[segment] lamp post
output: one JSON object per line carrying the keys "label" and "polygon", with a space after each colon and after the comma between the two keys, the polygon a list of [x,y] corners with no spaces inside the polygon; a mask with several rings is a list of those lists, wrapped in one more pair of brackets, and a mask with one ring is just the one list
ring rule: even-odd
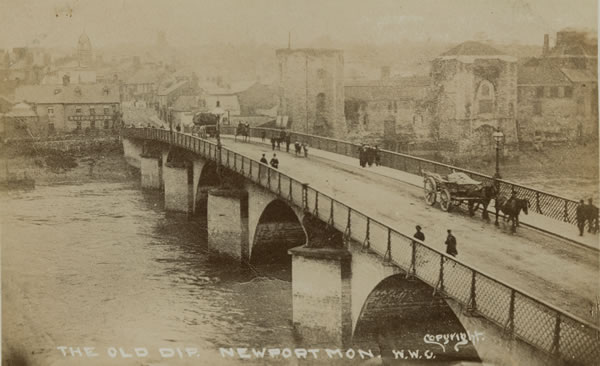
{"label": "lamp post", "polygon": [[217,174],[221,179],[221,169],[222,157],[221,150],[222,148],[220,134],[220,127],[222,115],[223,115],[225,111],[220,107],[220,101],[217,100],[216,105],[216,107],[212,110],[212,114],[218,115],[217,116],[217,129],[216,133],[217,145]]}
{"label": "lamp post", "polygon": [[494,179],[501,179],[499,168],[500,143],[503,141],[504,135],[501,131],[497,128],[493,135],[492,135],[496,143],[496,169],[494,177]]}

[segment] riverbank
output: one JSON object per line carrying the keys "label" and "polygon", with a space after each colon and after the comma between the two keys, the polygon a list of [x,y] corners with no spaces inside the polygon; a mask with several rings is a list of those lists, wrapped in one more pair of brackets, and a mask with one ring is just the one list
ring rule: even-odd
{"label": "riverbank", "polygon": [[2,150],[2,169],[0,169],[0,181],[5,181],[9,178],[20,179],[24,177],[33,178],[36,185],[74,184],[103,181],[118,182],[130,181],[136,173],[126,162],[123,157],[121,145],[117,142],[93,145],[75,150],[63,151],[52,149],[41,149],[30,151],[20,146],[4,146]]}

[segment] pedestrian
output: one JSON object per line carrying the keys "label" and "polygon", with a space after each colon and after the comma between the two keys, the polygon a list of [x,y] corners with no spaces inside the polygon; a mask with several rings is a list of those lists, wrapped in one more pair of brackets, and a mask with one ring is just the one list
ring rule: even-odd
{"label": "pedestrian", "polygon": [[375,147],[375,165],[380,167],[381,163],[380,151],[377,145]]}
{"label": "pedestrian", "polygon": [[176,131],[179,132],[181,132],[181,126],[178,124],[176,127]]}
{"label": "pedestrian", "polygon": [[260,163],[267,164],[268,164],[268,162],[264,153],[263,152],[261,159],[260,158]]}
{"label": "pedestrian", "polygon": [[262,130],[264,131],[261,131],[261,141],[264,142],[266,137],[266,131]]}
{"label": "pedestrian", "polygon": [[273,137],[271,137],[271,141],[272,149],[274,152],[276,141],[275,143],[275,138]]}
{"label": "pedestrian", "polygon": [[365,167],[366,157],[366,153],[365,146],[363,143],[359,149],[359,162],[361,167]]}
{"label": "pedestrian", "polygon": [[458,254],[457,249],[457,243],[456,239],[452,234],[451,230],[449,228],[447,231],[448,235],[446,240],[445,243],[447,247],[446,249],[446,253],[450,255],[455,256]]}
{"label": "pedestrian", "polygon": [[281,139],[282,141],[281,137],[277,138],[276,141],[278,150],[281,150]]}
{"label": "pedestrian", "polygon": [[420,225],[416,225],[416,233],[412,236],[415,238],[423,242],[425,240],[425,236],[423,232],[420,230],[422,229]]}
{"label": "pedestrian", "polygon": [[289,133],[287,133],[285,138],[286,148],[286,152],[288,152],[289,154],[289,150],[291,142],[291,137]]}
{"label": "pedestrian", "polygon": [[273,154],[273,156],[271,160],[270,159],[270,164],[273,168],[277,169],[279,164],[279,162],[276,156],[276,154]]}
{"label": "pedestrian", "polygon": [[301,146],[299,142],[300,141],[296,141],[294,145],[295,147],[295,154],[297,157],[300,153],[301,151]]}
{"label": "pedestrian", "polygon": [[576,209],[576,216],[577,226],[579,230],[579,236],[583,236],[584,229],[585,227],[585,223],[587,218],[588,208],[584,203],[584,200],[580,200],[579,204]]}
{"label": "pedestrian", "polygon": [[369,167],[373,167],[372,166],[374,162],[374,151],[372,147],[371,146],[367,146],[367,162]]}
{"label": "pedestrian", "polygon": [[306,142],[302,143],[302,147],[304,152],[304,157],[307,158],[308,152],[308,147],[306,143],[304,143]]}
{"label": "pedestrian", "polygon": [[590,233],[599,231],[598,230],[598,213],[599,215],[598,208],[593,203],[592,197],[588,199],[588,204],[586,210],[586,216],[588,223],[588,232]]}

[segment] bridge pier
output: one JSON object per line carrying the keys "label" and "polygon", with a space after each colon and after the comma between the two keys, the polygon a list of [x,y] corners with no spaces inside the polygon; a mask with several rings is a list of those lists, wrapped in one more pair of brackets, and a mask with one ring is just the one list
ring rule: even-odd
{"label": "bridge pier", "polygon": [[168,211],[187,212],[189,211],[189,201],[188,168],[185,166],[167,164],[163,168],[164,190],[165,209]]}
{"label": "bridge pier", "polygon": [[351,303],[351,289],[350,285],[351,269],[351,254],[345,249],[323,248],[312,248],[304,246],[288,250],[292,257],[292,286],[293,298],[292,303],[294,328],[304,344],[314,346],[322,345],[328,347],[348,347],[351,340],[352,334]]}
{"label": "bridge pier", "polygon": [[209,250],[228,257],[238,261],[247,262],[249,258],[248,210],[248,193],[242,190],[218,188],[208,191],[207,216],[208,246]]}
{"label": "bridge pier", "polygon": [[141,185],[142,188],[151,189],[161,189],[161,174],[162,166],[161,159],[155,157],[141,156],[140,159]]}

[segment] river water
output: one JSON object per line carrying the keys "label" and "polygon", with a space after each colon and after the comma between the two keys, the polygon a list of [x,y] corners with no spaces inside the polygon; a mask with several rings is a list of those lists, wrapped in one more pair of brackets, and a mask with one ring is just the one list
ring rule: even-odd
{"label": "river water", "polygon": [[[79,185],[41,186],[30,192],[2,193],[2,310],[3,358],[24,359],[23,364],[58,365],[98,365],[229,364],[242,361],[221,358],[218,347],[294,347],[294,339],[291,324],[291,286],[289,269],[258,268],[258,272],[243,266],[210,258],[206,250],[203,229],[184,215],[168,214],[164,212],[159,194],[142,193],[138,184],[96,182]],[[60,353],[59,346],[74,347],[94,347],[90,357]],[[169,356],[169,350],[161,356],[159,348],[197,350],[198,355]],[[124,348],[114,359],[108,357],[109,347]],[[146,348],[148,356],[135,357],[134,347]]]}

